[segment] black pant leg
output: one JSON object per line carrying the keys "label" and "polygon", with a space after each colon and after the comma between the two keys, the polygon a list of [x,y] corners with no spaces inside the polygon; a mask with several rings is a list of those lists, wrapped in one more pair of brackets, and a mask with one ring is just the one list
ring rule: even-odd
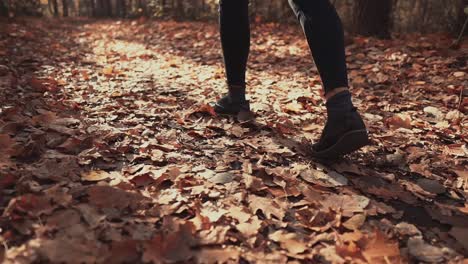
{"label": "black pant leg", "polygon": [[304,31],[315,62],[319,71],[324,87],[326,93],[335,88],[348,86],[348,81],[344,41],[344,33],[341,21],[333,5],[327,0],[288,0]]}
{"label": "black pant leg", "polygon": [[228,84],[233,85],[245,85],[246,66],[249,54],[250,44],[250,29],[248,9],[249,0],[220,0],[220,31],[223,53]]}

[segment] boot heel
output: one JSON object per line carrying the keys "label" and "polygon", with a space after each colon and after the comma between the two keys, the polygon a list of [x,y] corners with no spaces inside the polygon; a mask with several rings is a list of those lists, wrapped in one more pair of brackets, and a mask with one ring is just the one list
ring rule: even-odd
{"label": "boot heel", "polygon": [[335,159],[339,157],[353,152],[369,144],[370,143],[367,130],[363,129],[364,130],[354,130],[346,133],[333,145],[327,149],[318,152],[312,151],[312,156],[316,158],[323,159]]}

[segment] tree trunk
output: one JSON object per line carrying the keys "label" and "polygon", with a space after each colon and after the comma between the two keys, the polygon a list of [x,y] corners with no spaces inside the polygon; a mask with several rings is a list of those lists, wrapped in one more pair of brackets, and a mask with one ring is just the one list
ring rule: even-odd
{"label": "tree trunk", "polygon": [[178,0],[176,1],[176,5],[177,5],[175,9],[176,13],[176,18],[183,19],[181,18],[185,18],[185,10],[183,2],[183,0]]}
{"label": "tree trunk", "polygon": [[143,16],[146,16],[147,15],[147,11],[146,2],[142,0],[138,0],[137,3],[138,13]]}
{"label": "tree trunk", "polygon": [[108,17],[112,17],[113,12],[112,11],[112,7],[111,0],[104,0],[104,8],[105,16]]}
{"label": "tree trunk", "polygon": [[461,38],[466,32],[467,22],[468,16],[465,12],[465,8],[468,8],[468,0],[460,0],[456,2],[456,9],[459,10],[459,11],[455,19],[455,22],[451,29],[452,29],[452,31],[458,34],[460,31],[464,31],[461,34]]}
{"label": "tree trunk", "polygon": [[8,15],[8,8],[4,1],[0,0],[0,16],[4,16],[7,17]]}
{"label": "tree trunk", "polygon": [[160,11],[161,9],[161,15],[164,16],[166,15],[166,0],[161,0]]}
{"label": "tree trunk", "polygon": [[89,0],[90,12],[89,11],[90,16],[91,16],[95,17],[96,15],[96,11],[95,4],[94,0]]}
{"label": "tree trunk", "polygon": [[69,15],[69,11],[68,0],[62,0],[62,5],[63,17],[68,17]]}
{"label": "tree trunk", "polygon": [[58,5],[57,0],[49,0],[49,7],[52,6],[52,10],[51,11],[54,17],[57,17],[59,12],[58,11]]}
{"label": "tree trunk", "polygon": [[390,38],[391,18],[393,6],[393,0],[354,0],[354,32],[366,36],[374,36],[382,38]]}
{"label": "tree trunk", "polygon": [[105,16],[104,4],[104,0],[96,0],[96,15],[97,17],[101,17]]}
{"label": "tree trunk", "polygon": [[116,16],[118,16],[122,18],[125,18],[126,16],[126,4],[125,0],[116,0]]}

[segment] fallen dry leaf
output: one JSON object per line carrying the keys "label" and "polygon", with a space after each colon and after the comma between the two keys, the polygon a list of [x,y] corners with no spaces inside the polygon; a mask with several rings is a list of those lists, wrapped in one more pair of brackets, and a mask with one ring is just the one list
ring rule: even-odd
{"label": "fallen dry leaf", "polygon": [[388,263],[389,260],[392,263],[397,263],[401,261],[400,252],[398,242],[391,241],[386,238],[385,235],[377,231],[374,236],[362,250],[362,254],[366,260],[370,263]]}
{"label": "fallen dry leaf", "polygon": [[324,200],[320,201],[320,202],[324,208],[330,208],[338,212],[342,212],[342,215],[346,217],[352,217],[356,213],[363,213],[365,208],[369,205],[370,200],[366,197],[357,195],[330,195]]}
{"label": "fallen dry leaf", "polygon": [[413,237],[408,240],[408,245],[409,254],[418,260],[426,262],[435,263],[440,262],[445,260],[444,253],[440,248],[432,246],[428,244],[420,237]]}
{"label": "fallen dry leaf", "polygon": [[285,248],[290,254],[295,255],[303,253],[308,249],[307,243],[306,243],[302,241],[298,238],[297,234],[284,232],[283,230],[279,230],[269,235],[270,239],[281,244],[283,248]]}
{"label": "fallen dry leaf", "polygon": [[385,120],[386,125],[393,129],[404,128],[410,129],[412,128],[411,121],[411,117],[408,115],[403,114],[399,114]]}
{"label": "fallen dry leaf", "polygon": [[143,261],[158,263],[162,261],[165,262],[174,262],[187,261],[194,256],[195,253],[191,250],[191,247],[195,242],[193,235],[193,226],[188,223],[187,224],[179,226],[177,230],[168,234],[158,234],[150,241],[146,242],[144,246]]}
{"label": "fallen dry leaf", "polygon": [[101,181],[109,178],[110,176],[110,174],[109,173],[104,171],[99,170],[97,171],[92,171],[84,173],[81,176],[83,180],[88,181]]}
{"label": "fallen dry leaf", "polygon": [[361,228],[361,227],[364,223],[366,219],[366,216],[363,214],[357,214],[353,216],[345,222],[344,221],[343,226],[350,230],[357,230]]}
{"label": "fallen dry leaf", "polygon": [[260,210],[261,211],[269,218],[275,217],[280,220],[282,220],[285,215],[285,212],[278,203],[271,199],[254,195],[249,195],[248,199],[250,208],[251,208],[254,213],[255,213]]}
{"label": "fallen dry leaf", "polygon": [[300,175],[305,181],[322,186],[327,187],[334,187],[345,186],[348,184],[348,180],[345,177],[338,173],[333,171],[329,172],[325,172],[312,169],[307,169],[309,170],[302,171]]}

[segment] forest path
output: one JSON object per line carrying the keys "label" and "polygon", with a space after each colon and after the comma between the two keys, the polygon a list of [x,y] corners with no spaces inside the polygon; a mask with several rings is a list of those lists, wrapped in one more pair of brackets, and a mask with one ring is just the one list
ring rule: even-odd
{"label": "forest path", "polygon": [[466,124],[466,102],[459,102],[460,90],[466,87],[466,54],[444,48],[451,40],[440,35],[385,41],[356,37],[348,48],[350,73],[356,104],[363,113],[372,136],[372,145],[339,161],[321,164],[310,159],[306,153],[308,143],[318,138],[325,117],[320,83],[301,32],[296,27],[267,24],[255,26],[249,73],[249,96],[257,116],[255,123],[240,124],[232,119],[216,117],[208,104],[224,92],[224,75],[216,25],[208,23],[147,21],[18,20],[14,22],[1,21],[0,38],[0,75],[2,110],[0,114],[0,174],[1,243],[0,256],[6,263],[23,261],[128,263],[151,262],[240,262],[278,263],[343,262],[395,263],[399,261],[460,262],[468,252],[467,151],[462,129]]}

